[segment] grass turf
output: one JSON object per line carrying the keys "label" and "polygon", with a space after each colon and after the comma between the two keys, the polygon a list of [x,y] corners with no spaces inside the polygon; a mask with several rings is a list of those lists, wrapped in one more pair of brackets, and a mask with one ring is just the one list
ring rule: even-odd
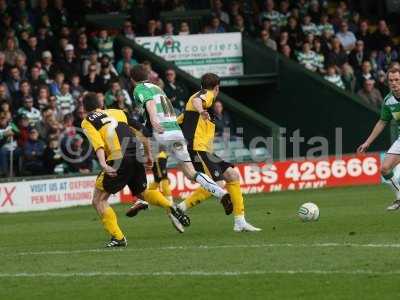
{"label": "grass turf", "polygon": [[[400,262],[397,256],[400,247],[399,216],[397,212],[389,213],[384,210],[391,199],[391,192],[384,186],[365,186],[348,188],[313,190],[252,195],[246,197],[247,217],[250,222],[264,229],[259,233],[233,233],[232,228],[232,217],[224,216],[222,207],[211,200],[190,211],[192,225],[183,235],[175,232],[162,209],[153,208],[132,219],[126,218],[123,213],[127,206],[120,205],[116,206],[120,224],[128,237],[129,245],[128,249],[110,250],[101,249],[107,238],[92,207],[83,207],[43,212],[0,215],[0,299],[187,299],[341,299],[361,298],[366,299],[392,299],[400,297],[400,287],[396,284],[400,278]],[[320,207],[321,217],[317,223],[301,223],[295,214],[300,204],[308,201],[314,202]]]}

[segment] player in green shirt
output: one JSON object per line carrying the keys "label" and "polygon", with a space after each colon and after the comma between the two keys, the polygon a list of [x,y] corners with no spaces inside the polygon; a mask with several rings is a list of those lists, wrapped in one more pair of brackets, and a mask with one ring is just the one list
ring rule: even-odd
{"label": "player in green shirt", "polygon": [[[390,93],[386,96],[382,105],[380,120],[376,124],[368,138],[357,150],[360,153],[365,152],[376,138],[377,138],[391,120],[395,120],[400,127],[400,65],[396,63],[389,68],[387,73],[387,77],[390,89]],[[400,208],[400,181],[394,174],[393,170],[400,162],[400,138],[398,138],[392,145],[385,155],[381,168],[381,173],[386,182],[392,189],[396,196],[395,201],[386,209],[392,211]]]}

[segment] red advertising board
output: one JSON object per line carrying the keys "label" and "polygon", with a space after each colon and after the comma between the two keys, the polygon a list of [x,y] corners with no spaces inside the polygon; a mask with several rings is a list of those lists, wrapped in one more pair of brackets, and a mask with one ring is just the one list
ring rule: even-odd
{"label": "red advertising board", "polygon": [[[240,175],[241,188],[244,193],[275,192],[273,191],[312,189],[326,187],[346,186],[372,184],[380,184],[381,180],[379,171],[380,167],[380,158],[378,153],[374,153],[363,155],[345,155],[341,157],[332,156],[325,159],[311,160],[292,160],[267,163],[246,163],[238,164],[236,168]],[[197,187],[198,185],[185,178],[182,172],[175,169],[170,169],[168,174],[172,191],[174,197],[185,197]],[[121,193],[121,202],[127,202],[132,201],[132,197],[127,187]],[[153,179],[151,173],[147,176],[150,183]]]}

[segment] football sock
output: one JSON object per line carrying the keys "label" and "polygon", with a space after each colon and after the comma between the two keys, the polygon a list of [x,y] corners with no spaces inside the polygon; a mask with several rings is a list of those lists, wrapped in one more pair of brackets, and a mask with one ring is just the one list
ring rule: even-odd
{"label": "football sock", "polygon": [[211,193],[204,189],[200,187],[201,188],[196,189],[191,195],[182,202],[180,203],[179,207],[185,211],[186,210],[197,205],[211,197]]}
{"label": "football sock", "polygon": [[119,226],[117,221],[117,217],[114,211],[111,207],[107,207],[104,212],[101,219],[104,227],[107,232],[112,236],[117,239],[120,240],[124,238],[124,235],[121,230]]}
{"label": "football sock", "polygon": [[240,184],[239,181],[235,181],[231,182],[227,182],[226,184],[226,188],[230,195],[233,206],[233,210],[234,216],[244,216],[244,201],[242,193],[240,188]]}
{"label": "football sock", "polygon": [[170,187],[170,184],[168,179],[162,179],[160,183],[161,190],[163,195],[169,200],[172,200],[172,195]]}
{"label": "football sock", "polygon": [[389,185],[396,196],[396,200],[400,200],[400,185],[398,181],[393,172],[392,170],[390,173],[386,175],[382,175],[385,180],[385,182]]}
{"label": "football sock", "polygon": [[143,196],[144,200],[153,205],[158,206],[165,208],[169,208],[172,206],[171,205],[170,201],[167,200],[160,191],[156,190],[151,190],[147,189],[143,192]]}
{"label": "football sock", "polygon": [[153,181],[150,185],[149,183],[148,189],[151,190],[158,190],[159,186],[159,183],[158,183],[154,181],[154,183]]}
{"label": "football sock", "polygon": [[195,181],[200,184],[203,188],[219,199],[223,197],[226,193],[224,189],[223,189],[208,176],[206,174],[198,172],[195,176]]}

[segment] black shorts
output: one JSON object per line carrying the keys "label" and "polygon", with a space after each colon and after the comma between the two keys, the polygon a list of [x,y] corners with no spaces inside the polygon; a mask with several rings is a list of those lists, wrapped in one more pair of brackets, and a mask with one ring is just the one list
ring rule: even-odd
{"label": "black shorts", "polygon": [[204,173],[208,175],[215,181],[224,180],[223,174],[229,167],[233,167],[233,164],[230,163],[223,160],[215,154],[203,151],[199,151],[189,150],[189,153],[193,164],[196,171]]}
{"label": "black shorts", "polygon": [[111,194],[114,194],[123,189],[127,184],[130,189],[133,195],[138,195],[144,191],[147,187],[147,181],[145,169],[142,163],[138,162],[134,156],[130,157],[126,157],[122,160],[108,161],[107,163],[117,169],[117,176],[111,177],[102,171],[98,176],[96,180],[96,187],[101,190],[103,190]]}
{"label": "black shorts", "polygon": [[159,157],[154,163],[152,169],[152,170],[154,177],[154,181],[158,183],[162,180],[168,178],[167,165],[167,158]]}

